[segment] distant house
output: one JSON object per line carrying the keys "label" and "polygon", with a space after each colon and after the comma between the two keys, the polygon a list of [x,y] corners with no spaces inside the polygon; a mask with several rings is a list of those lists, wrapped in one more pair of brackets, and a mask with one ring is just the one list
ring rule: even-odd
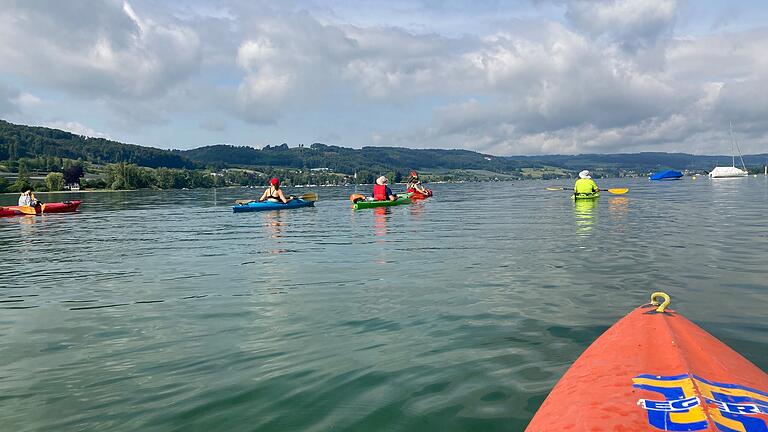
{"label": "distant house", "polygon": [[75,191],[79,191],[80,189],[80,184],[78,183],[72,183],[64,186],[65,191],[66,190]]}
{"label": "distant house", "polygon": [[318,172],[327,172],[331,170],[328,168],[313,168],[309,170],[311,171]]}

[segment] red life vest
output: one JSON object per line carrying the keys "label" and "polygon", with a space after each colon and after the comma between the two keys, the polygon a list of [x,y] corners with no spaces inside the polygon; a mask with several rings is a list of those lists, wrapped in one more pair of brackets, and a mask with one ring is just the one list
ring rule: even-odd
{"label": "red life vest", "polygon": [[373,188],[373,196],[374,200],[388,200],[389,198],[387,194],[387,186],[385,185],[380,185],[376,184]]}

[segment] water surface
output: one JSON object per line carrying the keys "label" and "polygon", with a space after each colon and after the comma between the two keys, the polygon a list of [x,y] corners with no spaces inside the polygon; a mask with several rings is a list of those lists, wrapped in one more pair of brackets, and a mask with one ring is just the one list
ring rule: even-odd
{"label": "water surface", "polygon": [[[544,187],[566,183],[536,181],[490,184],[434,185],[435,197],[410,206],[353,212],[346,198],[353,188],[318,188],[321,198],[316,207],[279,212],[231,214],[230,202],[261,192],[246,189],[68,194],[86,201],[77,214],[0,219],[0,414],[4,430],[281,431],[522,431],[549,390],[577,356],[606,328],[658,289],[672,294],[674,307],[764,369],[768,369],[768,322],[764,308],[768,297],[768,182],[762,177],[712,181],[702,178],[663,183],[623,179],[601,180],[601,186],[630,186],[626,196],[603,196],[595,203],[573,203],[564,192],[547,192]],[[60,201],[65,195],[40,196],[44,201]],[[0,204],[12,204],[16,197],[3,194]]]}

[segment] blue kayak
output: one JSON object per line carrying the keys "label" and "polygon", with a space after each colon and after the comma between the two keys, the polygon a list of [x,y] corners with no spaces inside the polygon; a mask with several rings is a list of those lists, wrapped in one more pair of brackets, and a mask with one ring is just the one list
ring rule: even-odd
{"label": "blue kayak", "polygon": [[260,202],[252,202],[245,204],[237,204],[233,206],[233,210],[235,213],[242,212],[247,212],[262,211],[275,210],[292,209],[304,207],[314,206],[314,201],[310,201],[299,199],[293,199],[287,203],[273,202],[268,201]]}

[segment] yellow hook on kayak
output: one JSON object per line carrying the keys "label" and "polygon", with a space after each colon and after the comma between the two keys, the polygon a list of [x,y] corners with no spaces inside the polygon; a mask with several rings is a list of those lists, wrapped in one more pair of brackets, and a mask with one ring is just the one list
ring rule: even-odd
{"label": "yellow hook on kayak", "polygon": [[[671,299],[669,295],[663,292],[655,292],[651,294],[651,299],[650,304],[654,306],[659,306],[656,308],[656,312],[663,313],[670,303]],[[660,296],[663,300],[663,302],[659,302],[655,299]]]}

